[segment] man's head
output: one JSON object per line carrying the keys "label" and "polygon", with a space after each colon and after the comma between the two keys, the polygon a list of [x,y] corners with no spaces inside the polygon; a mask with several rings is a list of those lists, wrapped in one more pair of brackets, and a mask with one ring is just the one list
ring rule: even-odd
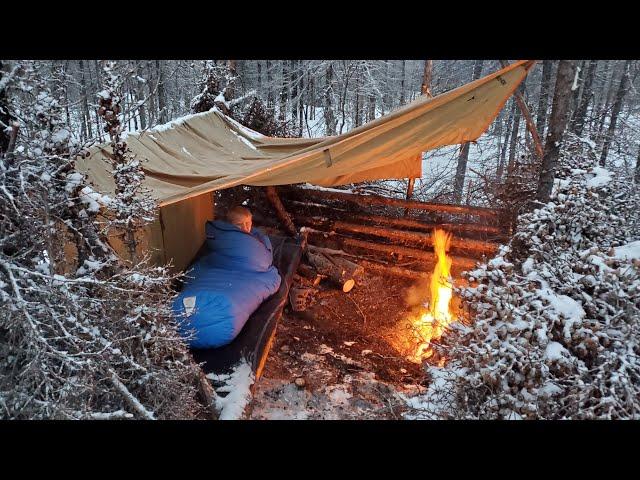
{"label": "man's head", "polygon": [[227,211],[227,221],[232,224],[236,226],[243,231],[247,233],[251,232],[252,224],[252,216],[251,212],[247,209],[241,206],[236,206]]}

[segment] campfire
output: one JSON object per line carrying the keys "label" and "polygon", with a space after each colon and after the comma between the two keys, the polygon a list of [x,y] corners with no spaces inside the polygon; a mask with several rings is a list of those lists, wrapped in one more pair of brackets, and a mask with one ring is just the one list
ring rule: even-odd
{"label": "campfire", "polygon": [[433,351],[431,347],[431,342],[440,338],[449,324],[456,319],[450,308],[450,302],[452,298],[453,288],[450,272],[452,263],[452,259],[446,254],[451,240],[451,233],[438,229],[433,232],[433,245],[437,260],[430,282],[430,296],[429,309],[413,321],[413,328],[419,343],[413,356],[412,360],[419,363],[433,355]]}

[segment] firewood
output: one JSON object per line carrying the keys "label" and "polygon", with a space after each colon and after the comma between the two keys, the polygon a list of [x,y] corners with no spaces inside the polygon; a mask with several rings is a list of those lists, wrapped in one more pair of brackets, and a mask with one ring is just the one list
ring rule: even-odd
{"label": "firewood", "polygon": [[364,269],[358,265],[343,258],[335,257],[320,253],[314,253],[307,250],[307,257],[320,274],[326,275],[329,279],[341,286],[343,292],[347,293],[355,286],[355,279],[364,273]]}

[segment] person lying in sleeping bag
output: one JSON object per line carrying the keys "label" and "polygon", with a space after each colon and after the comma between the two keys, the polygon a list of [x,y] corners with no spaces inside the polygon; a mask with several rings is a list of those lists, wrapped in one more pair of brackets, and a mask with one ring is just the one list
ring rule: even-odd
{"label": "person lying in sleeping bag", "polygon": [[272,245],[267,235],[252,227],[252,215],[248,209],[238,206],[229,210],[225,220],[208,221],[205,226],[206,236],[206,253],[195,262],[183,289],[174,302],[173,309],[178,320],[180,332],[185,336],[192,348],[215,348],[229,343],[238,335],[250,316],[264,301],[278,290],[282,279],[273,263]]}

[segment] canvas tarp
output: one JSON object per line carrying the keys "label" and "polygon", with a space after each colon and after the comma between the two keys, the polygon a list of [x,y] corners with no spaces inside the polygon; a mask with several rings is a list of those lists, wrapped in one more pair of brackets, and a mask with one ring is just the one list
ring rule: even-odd
{"label": "canvas tarp", "polygon": [[[305,182],[325,186],[332,186],[368,180],[421,177],[420,153],[442,146],[476,140],[489,126],[510,96],[525,77],[534,61],[519,61],[490,75],[433,98],[420,97],[406,106],[342,135],[312,139],[267,137],[244,127],[215,109],[183,118],[141,133],[131,134],[126,138],[129,147],[143,163],[146,176],[145,184],[161,207],[212,191],[242,184],[260,186],[290,184]],[[109,160],[110,145],[92,147],[89,157],[77,160],[77,168],[87,174],[90,180],[101,193],[113,193],[114,187]]]}

